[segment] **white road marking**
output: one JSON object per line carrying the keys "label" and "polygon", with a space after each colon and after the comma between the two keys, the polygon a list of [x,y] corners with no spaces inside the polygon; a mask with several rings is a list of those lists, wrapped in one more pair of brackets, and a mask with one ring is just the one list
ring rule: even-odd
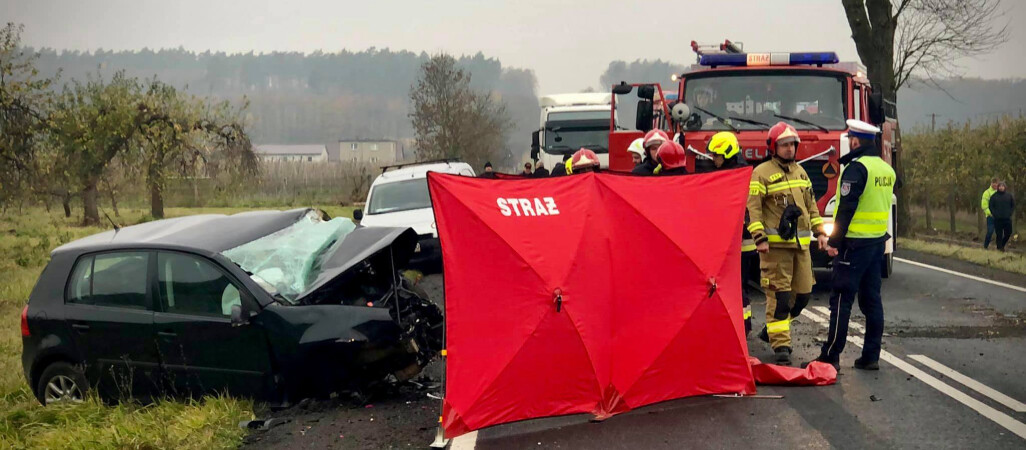
{"label": "white road marking", "polygon": [[456,437],[451,440],[450,449],[453,450],[471,450],[475,449],[478,436],[478,431],[472,431],[472,432]]}
{"label": "white road marking", "polygon": [[897,261],[926,268],[961,277],[1002,287],[1022,292],[1026,292],[1026,288],[1005,283],[995,281],[942,268],[914,261],[908,260],[902,258],[894,257],[893,259]]}
{"label": "white road marking", "polygon": [[909,355],[908,358],[918,362],[970,388],[1017,412],[1026,412],[1026,404],[1010,397],[977,381],[954,370],[924,355]]}
{"label": "white road marking", "polygon": [[[956,389],[927,373],[882,349],[880,359],[887,362],[959,402],[963,404],[1022,438],[1026,440],[1026,425],[982,402]],[[829,320],[818,316],[807,309],[801,313],[822,326],[829,327]],[[862,347],[864,343],[861,337],[848,335],[847,340],[857,346]]]}
{"label": "white road marking", "polygon": [[[820,306],[815,306],[811,308],[814,309],[821,314],[823,314],[828,320],[830,316],[830,311],[828,307]],[[864,334],[865,332],[865,328],[863,325],[853,321],[849,321],[849,329],[853,328],[860,332]]]}

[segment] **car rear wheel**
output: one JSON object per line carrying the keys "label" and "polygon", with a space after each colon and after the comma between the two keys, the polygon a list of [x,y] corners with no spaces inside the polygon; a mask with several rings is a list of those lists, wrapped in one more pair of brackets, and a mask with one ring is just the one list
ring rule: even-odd
{"label": "car rear wheel", "polygon": [[77,366],[64,362],[57,362],[48,366],[43,372],[39,379],[36,391],[37,399],[44,405],[67,403],[78,403],[84,400],[88,392],[88,383],[82,370]]}

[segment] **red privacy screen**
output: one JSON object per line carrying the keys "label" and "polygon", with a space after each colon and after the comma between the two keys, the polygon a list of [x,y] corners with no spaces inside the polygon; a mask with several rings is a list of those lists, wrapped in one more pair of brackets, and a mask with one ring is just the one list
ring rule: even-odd
{"label": "red privacy screen", "polygon": [[688,396],[718,393],[755,393],[755,385],[748,361],[740,291],[740,240],[751,168],[704,175],[651,177],[596,173],[537,179],[484,179],[429,173],[428,180],[444,257],[447,369],[443,424],[448,437],[492,425],[531,418],[588,412],[601,419],[647,404]]}

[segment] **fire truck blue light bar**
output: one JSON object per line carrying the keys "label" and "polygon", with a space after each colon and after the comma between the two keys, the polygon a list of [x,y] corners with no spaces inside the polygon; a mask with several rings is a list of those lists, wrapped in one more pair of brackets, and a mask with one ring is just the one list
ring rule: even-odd
{"label": "fire truck blue light bar", "polygon": [[701,55],[700,64],[704,66],[750,66],[805,65],[835,64],[839,62],[839,58],[835,52],[806,52],[802,53],[753,53],[731,54],[719,54]]}

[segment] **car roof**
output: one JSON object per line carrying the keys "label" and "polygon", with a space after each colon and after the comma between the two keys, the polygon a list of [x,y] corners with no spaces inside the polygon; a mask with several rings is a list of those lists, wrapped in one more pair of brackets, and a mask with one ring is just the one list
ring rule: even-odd
{"label": "car roof", "polygon": [[435,172],[453,174],[460,174],[461,171],[468,170],[473,173],[472,167],[468,163],[462,162],[440,162],[434,163],[407,166],[396,169],[390,169],[379,175],[371,185],[385,184],[398,181],[421,178],[425,178],[428,172]]}
{"label": "car roof", "polygon": [[222,252],[288,227],[304,217],[311,209],[305,208],[286,211],[251,211],[231,215],[215,214],[194,215],[154,221],[125,227],[96,234],[65,244],[53,250],[52,254],[124,248],[147,248],[160,247],[193,249],[214,252]]}

